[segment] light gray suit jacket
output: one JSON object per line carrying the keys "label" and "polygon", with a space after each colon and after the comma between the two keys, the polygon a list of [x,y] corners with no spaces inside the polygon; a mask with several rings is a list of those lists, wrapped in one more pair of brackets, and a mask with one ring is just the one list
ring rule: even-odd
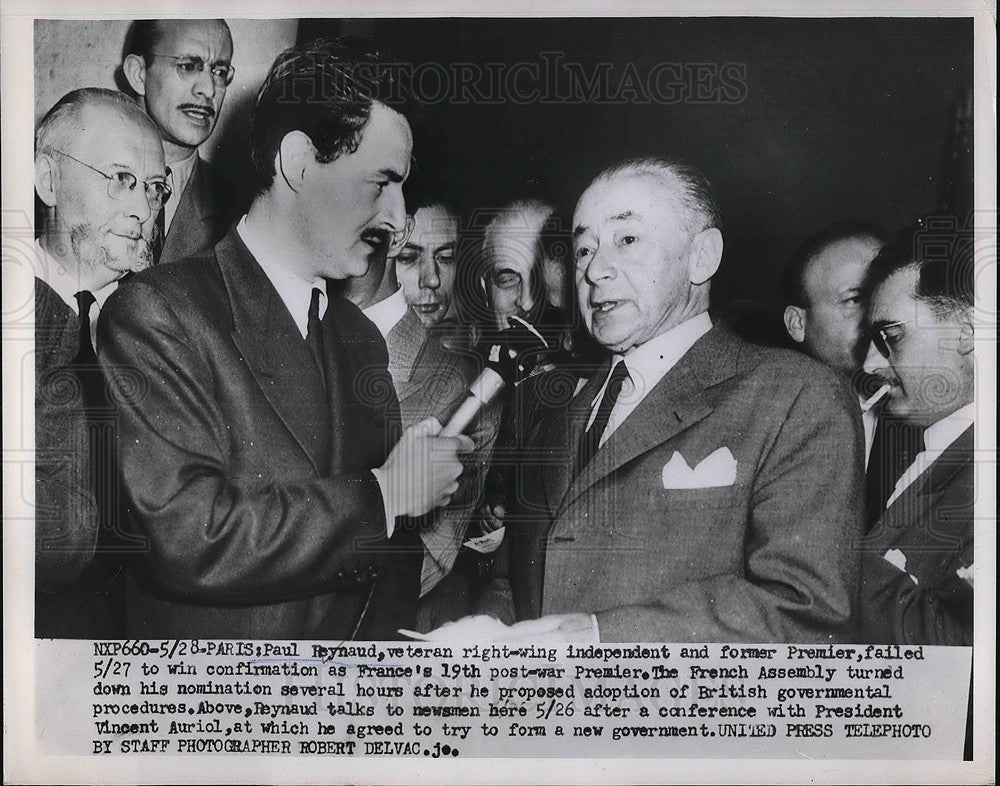
{"label": "light gray suit jacket", "polygon": [[[823,641],[846,637],[857,592],[858,554],[850,546],[862,528],[863,438],[856,400],[848,386],[825,367],[796,353],[751,345],[718,325],[696,343],[626,419],[578,476],[572,477],[571,463],[593,400],[609,370],[607,366],[587,383],[566,409],[549,411],[535,430],[520,493],[520,508],[508,527],[511,585],[518,618],[569,612],[595,612],[603,641]],[[735,483],[713,487],[679,488],[672,479],[664,486],[664,467],[677,454],[692,468],[722,447],[735,459]]]}
{"label": "light gray suit jacket", "polygon": [[[389,360],[389,371],[400,402],[400,413],[403,426],[407,427],[430,416],[441,417],[451,403],[462,396],[478,372],[475,356],[448,350],[428,331],[409,308],[405,316],[395,325],[386,338]],[[474,420],[469,434],[475,445],[474,451],[463,458],[463,473],[459,481],[459,487],[449,506],[430,513],[420,532],[425,548],[420,594],[425,594],[451,571],[465,536],[470,516],[481,501],[485,480],[498,430],[499,407],[489,407]]]}

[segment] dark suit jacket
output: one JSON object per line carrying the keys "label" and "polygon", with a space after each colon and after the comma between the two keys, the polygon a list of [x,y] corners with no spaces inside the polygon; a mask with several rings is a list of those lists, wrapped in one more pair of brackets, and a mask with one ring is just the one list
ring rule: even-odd
{"label": "dark suit jacket", "polygon": [[182,194],[172,195],[172,199],[180,200],[166,235],[158,264],[176,261],[209,252],[225,235],[246,210],[249,203],[248,194],[235,183],[221,174],[209,163],[198,157],[189,180]]}
{"label": "dark suit jacket", "polygon": [[[860,640],[877,643],[952,645],[973,645],[973,588],[956,574],[956,569],[973,564],[974,504],[974,434],[971,426],[919,476],[886,510],[874,529],[861,543],[862,562],[861,573]],[[904,571],[887,561],[883,556],[891,549],[899,550],[906,559]]]}
{"label": "dark suit jacket", "polygon": [[[578,477],[571,477],[572,460],[595,397],[609,369],[596,373],[565,410],[552,409],[541,417],[522,469],[519,517],[508,527],[511,584],[518,618],[572,612],[595,612],[603,641],[824,641],[847,635],[857,584],[858,556],[848,547],[861,531],[863,440],[856,396],[828,369],[798,354],[750,345],[717,325],[686,353],[617,429]],[[664,488],[663,468],[678,453],[691,468],[724,446],[736,461],[734,484],[697,488]]]}
{"label": "dark suit jacket", "polygon": [[385,345],[376,329],[351,303],[333,296],[323,321],[330,394],[295,323],[259,265],[233,229],[211,254],[145,270],[121,286],[102,311],[99,331],[102,362],[135,368],[139,382],[122,405],[122,467],[136,525],[150,541],[149,555],[134,574],[129,601],[130,637],[387,638],[415,619],[420,543],[387,541],[383,499],[370,469],[381,465],[398,436],[398,405],[387,374]]}
{"label": "dark suit jacket", "polygon": [[[107,419],[109,412],[94,413],[85,407],[79,380],[71,366],[79,347],[80,318],[44,281],[35,278],[35,383],[36,503],[35,526],[36,562],[35,635],[44,638],[114,638],[122,635],[120,567],[113,555],[97,553],[99,544],[110,545],[101,536],[102,520],[94,492],[94,474],[88,430],[88,414]],[[104,482],[115,479],[102,474]]]}

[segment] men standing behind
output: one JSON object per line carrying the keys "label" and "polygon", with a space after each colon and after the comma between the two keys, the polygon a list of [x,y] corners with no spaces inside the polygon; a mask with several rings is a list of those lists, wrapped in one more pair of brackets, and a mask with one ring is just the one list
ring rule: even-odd
{"label": "men standing behind", "polygon": [[457,273],[460,220],[458,210],[446,199],[429,196],[412,205],[414,222],[413,229],[397,257],[390,265],[401,287],[406,304],[425,328],[430,329],[439,325],[447,318],[455,318],[457,310],[452,302]]}
{"label": "men standing behind", "polygon": [[166,207],[161,218],[161,230],[165,237],[158,261],[166,262],[184,258],[211,249],[245,210],[248,200],[232,182],[225,178],[198,154],[199,147],[211,136],[221,113],[227,89],[233,78],[233,44],[228,25],[220,19],[171,19],[167,20],[140,20],[133,23],[126,41],[122,71],[129,85],[143,103],[148,114],[159,128],[170,173],[170,184],[175,197]]}
{"label": "men standing behind", "polygon": [[861,222],[844,222],[828,227],[804,241],[791,256],[785,270],[784,283],[785,310],[784,319],[787,332],[809,355],[853,380],[861,403],[866,447],[866,524],[869,528],[878,520],[895,483],[918,450],[919,438],[907,423],[887,413],[882,415],[880,406],[867,403],[879,386],[876,379],[864,373],[861,368],[868,344],[864,329],[865,307],[865,278],[873,259],[883,244],[876,228]]}
{"label": "men standing behind", "polygon": [[434,638],[472,636],[539,641],[828,641],[849,635],[857,582],[858,556],[848,547],[861,531],[861,430],[856,402],[846,382],[810,359],[783,351],[749,345],[708,317],[710,282],[720,263],[723,244],[719,216],[708,180],[694,168],[668,159],[644,158],[624,162],[601,173],[578,201],[573,221],[577,295],[588,330],[613,355],[573,399],[567,411],[552,411],[541,419],[531,442],[538,471],[525,470],[519,499],[534,516],[508,528],[511,586],[519,623],[509,627],[475,617],[439,629]]}
{"label": "men standing behind", "polygon": [[[389,252],[392,256],[373,258],[366,275],[345,280],[342,293],[373,322],[387,343],[388,367],[400,405],[401,422],[405,428],[429,417],[443,418],[452,403],[462,398],[479,371],[469,356],[447,350],[425,323],[437,324],[447,310],[454,281],[454,259],[458,219],[440,204],[417,209],[412,233]],[[499,411],[495,406],[482,410],[469,431],[475,450],[466,457],[462,478],[449,506],[433,512],[419,522],[424,549],[417,630],[427,630],[471,612],[478,587],[473,556],[462,552],[471,514],[482,498],[483,486],[497,432]],[[401,287],[396,272],[402,270],[405,283]]]}
{"label": "men standing behind", "polygon": [[974,410],[973,259],[954,233],[918,228],[905,232],[875,258],[870,273],[871,300],[869,316],[871,343],[864,369],[892,386],[885,409],[923,429],[922,449],[897,482],[878,525],[862,544],[860,636],[863,641],[909,644],[971,645],[973,640]]}
{"label": "men standing behind", "polygon": [[120,533],[118,483],[115,463],[113,415],[94,347],[96,317],[124,274],[143,269],[151,263],[156,217],[169,194],[163,151],[156,128],[132,99],[112,90],[86,88],[66,94],[43,118],[36,133],[35,190],[45,208],[44,224],[36,246],[35,311],[36,328],[36,636],[108,638],[123,634],[118,567],[108,549]]}
{"label": "men standing behind", "polygon": [[484,285],[496,330],[503,330],[510,327],[509,318],[515,315],[534,324],[546,302],[543,248],[541,241],[543,230],[555,211],[552,206],[538,200],[519,200],[506,205],[490,222],[484,231],[483,250],[485,266]]}
{"label": "men standing behind", "polygon": [[385,343],[374,325],[352,304],[327,291],[327,280],[365,275],[370,263],[406,225],[402,186],[411,162],[408,92],[368,43],[322,38],[279,55],[260,91],[253,114],[252,147],[259,192],[246,215],[210,253],[153,269],[127,283],[109,302],[100,325],[102,359],[137,368],[148,381],[148,393],[122,406],[123,473],[138,528],[151,544],[146,561],[130,581],[130,637],[393,639],[397,628],[413,626],[419,589],[420,549],[404,528],[396,532],[395,515],[419,516],[450,500],[462,467],[456,453],[472,447],[469,438],[439,439],[431,421],[406,430],[397,444],[398,404],[388,377]]}

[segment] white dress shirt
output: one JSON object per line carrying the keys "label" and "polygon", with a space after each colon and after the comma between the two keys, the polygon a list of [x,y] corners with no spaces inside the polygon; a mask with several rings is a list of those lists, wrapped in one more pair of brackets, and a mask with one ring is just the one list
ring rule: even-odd
{"label": "white dress shirt", "polygon": [[[623,385],[599,444],[603,446],[613,433],[638,406],[641,402],[697,341],[713,327],[708,312],[702,312],[669,330],[632,349],[624,355],[629,377]],[[611,377],[610,373],[593,401],[587,425],[588,430],[596,418],[599,405]],[[620,355],[615,355],[612,362],[612,370],[624,357]]]}
{"label": "white dress shirt", "polygon": [[904,472],[897,482],[886,504],[887,510],[897,498],[926,471],[932,464],[974,421],[974,402],[962,407],[926,428],[924,435],[925,449],[916,455],[912,463]]}
{"label": "white dress shirt", "polygon": [[[319,318],[323,319],[328,305],[328,299],[325,279],[318,277],[310,281],[293,272],[294,268],[284,260],[288,253],[273,244],[270,237],[254,232],[247,223],[244,215],[237,224],[237,232],[272,284],[294,321],[304,340],[308,333],[308,313],[313,288],[320,289]],[[385,473],[377,468],[371,471],[378,482],[382,494],[388,537],[392,537],[395,525],[395,512],[389,507]]]}
{"label": "white dress shirt", "polygon": [[237,224],[237,232],[274,287],[305,340],[308,333],[308,313],[312,295],[312,289],[316,288],[320,290],[319,319],[324,317],[328,303],[326,281],[320,277],[308,280],[294,272],[294,267],[283,260],[288,254],[273,244],[270,237],[255,232],[248,226],[245,215]]}
{"label": "white dress shirt", "polygon": [[[861,408],[861,413],[865,444],[865,469],[867,470],[879,414],[879,408],[874,407],[867,409]],[[866,399],[859,396],[859,403],[863,403]]]}
{"label": "white dress shirt", "polygon": [[[35,274],[37,278],[49,285],[74,313],[79,316],[79,305],[74,295],[85,288],[81,283],[78,276],[68,273],[63,265],[48,253],[37,239],[35,242],[36,258]],[[96,308],[92,307],[89,314],[91,325],[91,340],[96,351],[97,332],[96,328],[99,314],[107,298],[118,288],[118,279],[97,290],[91,290],[94,296]]]}
{"label": "white dress shirt", "polygon": [[198,157],[197,149],[189,156],[183,160],[169,165],[170,173],[167,179],[171,189],[171,196],[163,206],[164,214],[164,224],[165,232],[169,230],[183,193],[189,182]]}
{"label": "white dress shirt", "polygon": [[389,332],[394,328],[405,315],[408,309],[401,286],[394,294],[364,309],[363,314],[375,324],[384,339],[388,336]]}

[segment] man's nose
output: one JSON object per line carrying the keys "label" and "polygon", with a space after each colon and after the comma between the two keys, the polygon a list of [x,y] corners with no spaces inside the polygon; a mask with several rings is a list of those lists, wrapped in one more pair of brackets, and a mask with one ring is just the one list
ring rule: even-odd
{"label": "man's nose", "polygon": [[421,263],[419,277],[419,284],[421,288],[435,290],[440,287],[440,279],[438,266],[435,260],[432,258]]}
{"label": "man's nose", "polygon": [[406,217],[405,202],[402,190],[402,184],[390,184],[383,191],[379,201],[381,226],[395,233],[406,231]]}
{"label": "man's nose", "polygon": [[536,299],[534,295],[530,281],[523,281],[520,286],[518,292],[515,302],[517,306],[522,312],[527,313],[533,309]]}
{"label": "man's nose", "polygon": [[869,341],[865,360],[863,366],[863,370],[868,373],[883,376],[879,374],[879,371],[883,371],[889,368],[889,363],[876,348],[874,342]]}
{"label": "man's nose", "polygon": [[144,185],[140,180],[134,188],[126,192],[122,198],[124,202],[123,208],[126,215],[137,220],[140,224],[144,224],[151,217],[153,213],[146,195]]}
{"label": "man's nose", "polygon": [[603,279],[610,278],[614,278],[615,272],[611,254],[597,248],[593,253],[584,270],[584,276],[589,283],[595,283]]}
{"label": "man's nose", "polygon": [[196,95],[202,96],[210,100],[214,99],[215,94],[218,89],[211,71],[211,68],[206,64],[196,76],[193,85],[192,92]]}

